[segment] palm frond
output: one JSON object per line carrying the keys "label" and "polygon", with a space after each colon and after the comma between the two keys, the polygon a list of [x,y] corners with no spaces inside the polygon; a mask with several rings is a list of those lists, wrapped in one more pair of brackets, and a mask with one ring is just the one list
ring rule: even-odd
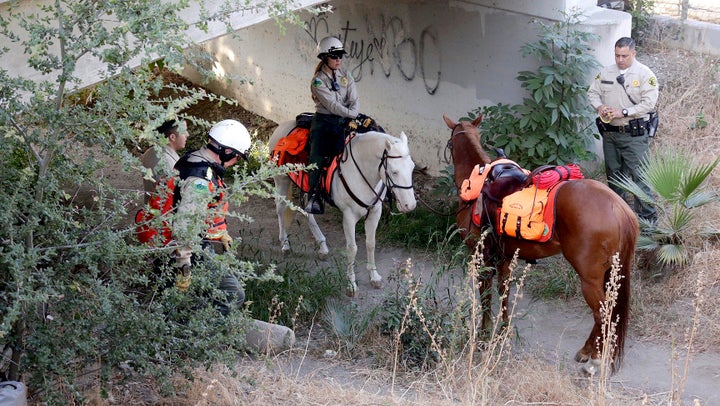
{"label": "palm frond", "polygon": [[688,170],[682,180],[682,185],[683,189],[682,192],[684,196],[690,196],[697,190],[720,162],[720,157],[717,157],[714,162],[706,164],[696,164],[690,165]]}
{"label": "palm frond", "polygon": [[683,204],[685,208],[695,208],[711,203],[720,201],[720,195],[713,191],[705,190],[701,190],[692,192],[685,200]]}
{"label": "palm frond", "polygon": [[691,210],[683,206],[679,205],[675,205],[673,208],[671,217],[669,219],[669,225],[673,232],[671,233],[676,235],[681,233],[690,227],[694,218],[694,215]]}
{"label": "palm frond", "polygon": [[640,169],[641,176],[647,185],[658,195],[664,200],[675,202],[678,200],[679,188],[682,182],[683,175],[687,167],[687,160],[676,153],[672,153],[665,155],[661,155],[657,152],[644,161]]}
{"label": "palm frond", "polygon": [[650,236],[641,234],[638,238],[636,245],[636,250],[651,251],[656,250],[659,246],[656,240]]}
{"label": "palm frond", "polygon": [[647,194],[645,192],[639,185],[625,174],[621,174],[616,178],[609,180],[609,183],[613,184],[627,192],[631,193],[641,200],[647,203],[655,203],[655,199]]}
{"label": "palm frond", "polygon": [[686,249],[683,245],[669,244],[662,244],[657,251],[658,255],[658,261],[662,264],[666,266],[683,266],[689,262],[689,257],[688,253]]}

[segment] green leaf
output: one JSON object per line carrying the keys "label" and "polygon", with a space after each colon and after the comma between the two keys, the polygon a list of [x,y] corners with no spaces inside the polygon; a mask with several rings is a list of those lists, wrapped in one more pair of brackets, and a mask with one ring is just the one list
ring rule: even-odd
{"label": "green leaf", "polygon": [[670,244],[664,244],[659,246],[657,252],[660,263],[667,266],[681,266],[686,265],[689,261],[689,256],[687,251],[684,246],[680,245]]}

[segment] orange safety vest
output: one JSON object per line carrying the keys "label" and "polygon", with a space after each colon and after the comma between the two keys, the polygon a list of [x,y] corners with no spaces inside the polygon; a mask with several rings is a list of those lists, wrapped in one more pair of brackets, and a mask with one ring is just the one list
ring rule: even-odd
{"label": "orange safety vest", "polygon": [[[172,231],[169,223],[165,218],[168,213],[174,210],[181,197],[179,191],[179,183],[176,177],[159,179],[146,207],[142,208],[137,212],[135,217],[137,238],[140,242],[154,246],[166,246],[172,239]],[[198,177],[208,181],[208,191],[213,194],[218,190],[220,191],[216,197],[208,205],[209,212],[215,215],[206,219],[208,227],[205,233],[205,239],[216,240],[227,232],[226,216],[229,209],[229,204],[225,199],[225,193],[226,183],[217,175],[208,162],[188,162],[181,159],[176,166],[180,173],[180,179],[186,179],[190,177]],[[153,228],[151,221],[158,216],[163,219],[159,228]]]}
{"label": "orange safety vest", "polygon": [[214,200],[207,205],[211,213],[215,213],[216,215],[207,219],[208,228],[206,232],[206,238],[212,240],[218,240],[222,235],[226,234],[227,230],[226,216],[229,209],[229,203],[225,199],[225,194],[224,189],[227,187],[222,178],[214,176],[210,181],[208,188],[211,193],[215,193],[216,188],[220,188],[220,191]]}

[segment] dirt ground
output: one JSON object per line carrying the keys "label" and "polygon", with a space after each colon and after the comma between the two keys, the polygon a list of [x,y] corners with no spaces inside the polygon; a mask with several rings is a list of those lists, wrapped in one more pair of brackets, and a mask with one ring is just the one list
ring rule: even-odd
{"label": "dirt ground", "polygon": [[[513,351],[519,352],[543,353],[548,360],[557,364],[559,368],[573,370],[578,368],[572,357],[586,339],[593,322],[588,306],[579,298],[568,301],[534,301],[525,294],[518,304],[515,322],[520,342]],[[651,396],[666,396],[679,376],[673,376],[672,368],[684,367],[685,355],[682,348],[674,348],[674,343],[667,340],[651,339],[635,336],[631,328],[626,344],[625,362],[620,370],[611,380],[612,384],[630,391]],[[717,350],[691,354],[684,398],[690,405],[693,398],[700,399],[702,405],[720,404],[720,354]],[[378,269],[385,281],[398,262],[412,258],[415,274],[429,281],[434,271],[440,267],[427,253],[410,251],[397,248],[380,246],[375,252]],[[279,251],[276,232],[277,224],[272,200],[257,200],[249,202],[246,212],[265,213],[256,216],[251,228],[264,231],[260,246]],[[370,308],[381,303],[385,291],[371,288],[367,273],[364,269],[364,243],[361,234],[358,238],[358,255],[357,276],[360,292],[359,298],[353,299],[361,308]],[[332,255],[341,256],[344,248],[344,242],[340,214],[336,209],[326,215],[317,217],[330,245]],[[304,220],[296,213],[296,220],[291,231],[291,241],[297,246],[299,242],[312,238]],[[298,335],[298,348],[309,345],[316,349],[332,349],[332,342],[323,343],[321,337],[310,338],[302,333]],[[316,359],[311,362],[306,361],[304,374],[314,374],[313,368],[336,368],[337,364],[321,359]],[[306,246],[304,251],[297,254],[307,256],[309,268],[315,262],[311,248]],[[297,367],[291,357],[287,361],[290,369]],[[304,357],[299,350],[296,361]],[[457,269],[457,278],[462,273]]]}
{"label": "dirt ground", "polygon": [[[550,361],[563,368],[577,369],[572,357],[585,341],[592,322],[588,307],[580,300],[542,302],[525,297],[520,300],[516,323],[520,344],[515,346],[514,351],[540,352]],[[662,334],[652,338],[636,336],[631,328],[626,344],[625,364],[611,380],[612,384],[638,394],[665,399],[681,373],[686,361],[684,350]],[[684,402],[692,405],[692,399],[699,399],[702,405],[720,404],[720,351],[715,350],[691,354],[685,386]],[[246,244],[251,244],[254,248],[279,252],[280,246],[277,240],[277,221],[274,211],[274,202],[270,199],[251,198],[240,210],[254,218],[252,224],[230,224],[230,228],[236,230]],[[315,348],[321,354],[324,348],[331,349],[325,334],[316,332],[311,337],[305,332],[298,332],[297,350],[285,355],[289,373],[312,375],[329,368],[333,369],[332,378],[354,380],[352,366],[338,366],[337,362],[307,353],[302,349]],[[397,262],[412,258],[415,272],[428,280],[438,265],[428,253],[381,246],[376,251],[377,268],[385,280]],[[251,132],[257,129],[260,139],[266,139],[275,127],[274,123],[236,106],[219,109],[214,105],[199,105],[192,111],[210,121],[228,118],[237,119],[247,124]],[[367,273],[364,269],[365,252],[363,235],[358,237],[358,253],[357,276],[360,292],[359,297],[353,300],[362,308],[369,308],[380,303],[384,292],[370,287]],[[315,266],[329,264],[315,260],[309,241],[312,237],[301,214],[297,214],[289,232],[295,255],[307,257],[308,272]],[[331,208],[326,215],[316,217],[325,233],[331,250],[331,258],[341,258],[344,246],[340,212]],[[127,187],[141,189],[141,182],[125,175],[118,174]],[[418,179],[418,185],[428,184],[428,178]],[[683,332],[676,332],[675,337],[682,336]],[[338,369],[346,370],[344,375]]]}

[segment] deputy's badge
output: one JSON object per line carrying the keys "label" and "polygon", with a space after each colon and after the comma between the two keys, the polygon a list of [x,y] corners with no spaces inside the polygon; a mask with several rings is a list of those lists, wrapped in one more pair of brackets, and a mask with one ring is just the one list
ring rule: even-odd
{"label": "deputy's badge", "polygon": [[648,82],[650,85],[654,87],[657,86],[657,81],[656,77],[653,76],[649,78]]}
{"label": "deputy's badge", "polygon": [[340,82],[343,87],[347,87],[349,83],[349,81],[347,77],[342,77],[340,80]]}
{"label": "deputy's badge", "polygon": [[634,87],[639,87],[640,85],[639,80],[633,80],[631,86]]}
{"label": "deputy's badge", "polygon": [[312,84],[313,87],[321,87],[323,83],[322,82],[320,79],[316,77],[313,81]]}

